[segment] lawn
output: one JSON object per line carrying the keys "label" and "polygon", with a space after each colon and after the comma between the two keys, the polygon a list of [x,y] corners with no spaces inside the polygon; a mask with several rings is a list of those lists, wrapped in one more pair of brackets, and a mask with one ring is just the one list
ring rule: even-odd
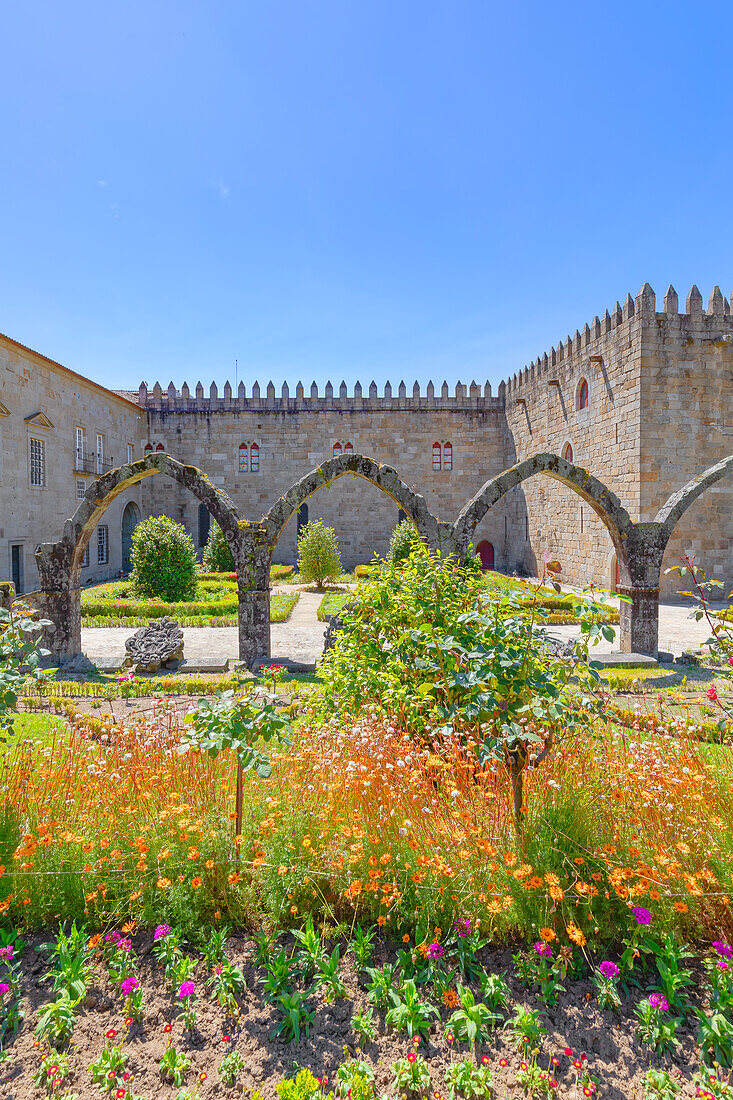
{"label": "lawn", "polygon": [[[199,578],[196,599],[174,603],[136,597],[130,581],[115,581],[85,589],[81,596],[82,625],[90,627],[143,626],[152,618],[169,617],[184,627],[201,626],[237,626],[238,606],[236,574],[202,574]],[[287,620],[299,597],[299,592],[271,594],[271,622],[283,622]]]}

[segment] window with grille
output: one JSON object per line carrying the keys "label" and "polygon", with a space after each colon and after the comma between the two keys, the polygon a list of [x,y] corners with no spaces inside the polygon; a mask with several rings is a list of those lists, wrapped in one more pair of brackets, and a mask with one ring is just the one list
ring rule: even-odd
{"label": "window with grille", "polygon": [[447,471],[452,470],[453,460],[452,449],[452,445],[449,441],[443,444],[443,469]]}
{"label": "window with grille", "polygon": [[98,564],[107,564],[109,561],[109,546],[108,525],[100,525],[97,529],[97,556]]}
{"label": "window with grille", "polygon": [[127,462],[130,463],[134,461],[134,445],[131,443],[127,443]]}
{"label": "window with grille", "polygon": [[432,450],[432,467],[433,471],[441,471],[441,446],[439,442],[434,442]]}
{"label": "window with grille", "polygon": [[337,441],[333,445],[333,457],[340,457],[342,452],[342,448],[341,443]]}
{"label": "window with grille", "polygon": [[153,447],[151,443],[148,442],[145,446],[144,451],[146,454],[153,451]]}
{"label": "window with grille", "polygon": [[260,462],[259,447],[256,443],[252,443],[250,447],[250,472],[258,472],[260,468]]}
{"label": "window with grille", "polygon": [[76,486],[76,498],[79,502],[85,498],[86,484],[81,481],[77,481]]}
{"label": "window with grille", "polygon": [[96,471],[98,475],[104,473],[104,436],[98,432],[96,435]]}
{"label": "window with grille", "polygon": [[89,543],[87,543],[86,547],[85,547],[81,563],[81,567],[88,567],[90,563]]}
{"label": "window with grille", "polygon": [[156,447],[156,451],[161,452],[165,451],[165,447],[163,443],[159,442]]}
{"label": "window with grille", "polygon": [[31,438],[29,441],[30,455],[30,483],[32,487],[45,487],[45,444],[43,440]]}
{"label": "window with grille", "polygon": [[239,448],[239,472],[244,473],[249,471],[249,449],[247,443],[240,443]]}
{"label": "window with grille", "polygon": [[353,446],[351,442],[346,442],[344,446],[344,454],[353,454]]}

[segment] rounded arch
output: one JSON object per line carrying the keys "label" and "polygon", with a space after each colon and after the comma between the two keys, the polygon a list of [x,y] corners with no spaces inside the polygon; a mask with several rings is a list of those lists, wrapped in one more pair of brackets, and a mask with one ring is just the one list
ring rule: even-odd
{"label": "rounded arch", "polygon": [[461,511],[454,525],[454,539],[459,550],[464,556],[477,526],[491,507],[511,490],[536,474],[549,476],[572,489],[589,504],[607,527],[625,574],[628,570],[629,556],[626,543],[634,525],[627,511],[607,486],[584,469],[553,453],[543,452],[522,461],[486,483]]}
{"label": "rounded arch", "polygon": [[394,500],[412,520],[421,536],[432,546],[438,545],[438,521],[430,512],[423,497],[412,490],[401,480],[394,469],[357,453],[346,453],[330,459],[308,473],[289,489],[272,507],[262,519],[260,525],[272,550],[290,518],[313,493],[342,476],[350,474],[370,482]]}
{"label": "rounded arch", "polygon": [[133,533],[141,518],[140,509],[135,501],[131,500],[125,505],[122,516],[121,525],[121,544],[122,572],[128,574],[131,570],[131,554]]}
{"label": "rounded arch", "polygon": [[116,468],[94,481],[73,517],[65,523],[60,543],[42,545],[38,552],[39,570],[43,579],[45,562],[51,557],[59,558],[64,549],[68,555],[70,574],[67,582],[71,588],[76,587],[82,557],[93,530],[112,501],[129,487],[156,473],[165,474],[186,488],[206,506],[231,542],[235,542],[239,532],[239,517],[234,503],[227,493],[213,485],[205,475],[195,467],[184,465],[165,453],[153,452],[138,461]]}
{"label": "rounded arch", "polygon": [[582,410],[588,407],[589,403],[589,384],[586,377],[581,377],[577,383],[575,397],[575,406],[576,410]]}
{"label": "rounded arch", "polygon": [[707,489],[723,478],[733,473],[733,454],[705,470],[699,475],[670,496],[657,514],[654,521],[662,526],[668,540],[672,533],[677,522],[694,501],[698,499]]}
{"label": "rounded arch", "polygon": [[495,559],[494,545],[489,541],[484,539],[479,542],[476,548],[476,554],[480,557],[482,570],[486,571],[494,569]]}

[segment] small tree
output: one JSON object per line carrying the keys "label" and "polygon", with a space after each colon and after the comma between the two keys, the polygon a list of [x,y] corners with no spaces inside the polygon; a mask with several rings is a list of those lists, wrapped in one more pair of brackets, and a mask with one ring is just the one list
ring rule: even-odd
{"label": "small tree", "polygon": [[133,533],[131,554],[132,572],[131,577],[134,589],[139,596],[151,598],[158,597],[166,602],[177,602],[194,598],[197,586],[195,549],[193,542],[183,526],[166,515],[149,518],[137,525]]}
{"label": "small tree", "polygon": [[424,548],[424,544],[411,520],[405,519],[397,525],[392,534],[387,558],[393,565],[398,565],[408,558],[412,552]]}
{"label": "small tree", "polygon": [[235,568],[233,556],[225,535],[219,525],[214,522],[211,527],[207,542],[202,557],[203,565],[207,572],[232,572]]}
{"label": "small tree", "polygon": [[315,582],[318,590],[322,590],[326,579],[334,579],[342,573],[342,566],[336,533],[333,528],[325,527],[321,519],[309,522],[303,526],[298,538],[298,571],[303,580]]}

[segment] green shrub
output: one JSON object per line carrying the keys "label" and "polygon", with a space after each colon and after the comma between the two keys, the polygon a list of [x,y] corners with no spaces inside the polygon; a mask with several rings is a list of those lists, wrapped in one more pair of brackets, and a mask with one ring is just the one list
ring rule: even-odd
{"label": "green shrub", "polygon": [[338,578],[342,572],[342,567],[336,534],[333,528],[325,527],[321,519],[309,522],[302,527],[298,540],[298,572],[305,582],[314,581],[318,590],[322,589],[325,580]]}
{"label": "green shrub", "polygon": [[194,599],[197,585],[195,548],[192,540],[182,525],[163,515],[150,518],[138,524],[133,533],[131,554],[132,572],[131,577],[135,594],[144,597],[158,597],[167,602],[176,602]]}
{"label": "green shrub", "polygon": [[411,553],[425,548],[422,540],[413,523],[406,519],[399,523],[392,533],[387,559],[394,565],[399,565],[409,557]]}
{"label": "green shrub", "polygon": [[207,542],[202,557],[202,564],[208,573],[224,573],[233,571],[235,567],[233,556],[225,535],[218,523],[212,522]]}

